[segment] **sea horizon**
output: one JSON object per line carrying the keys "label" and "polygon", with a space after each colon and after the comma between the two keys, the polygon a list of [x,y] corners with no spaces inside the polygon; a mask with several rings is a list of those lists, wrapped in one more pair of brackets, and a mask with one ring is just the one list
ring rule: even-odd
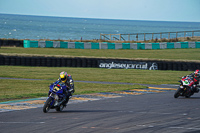
{"label": "sea horizon", "polygon": [[157,20],[142,20],[128,19],[118,19],[104,18],[96,18],[82,17],[73,17],[59,16],[52,16],[48,15],[50,16],[42,15],[35,15],[21,14],[16,14],[4,13],[0,13],[0,14],[9,15],[15,15],[28,16],[43,17],[48,17],[63,18],[72,18],[77,19],[75,18],[80,19],[89,19],[104,20],[114,20],[129,21],[153,21],[157,22],[155,21],[160,22],[187,22],[185,23],[189,22],[190,24],[190,22],[195,23],[200,23],[200,22],[192,21],[171,21]]}
{"label": "sea horizon", "polygon": [[[186,31],[191,31],[200,30],[200,22],[193,22],[171,21],[165,21],[143,20],[136,20],[114,19],[90,18],[67,17],[53,16],[31,15],[14,14],[0,13],[0,38],[28,39],[40,39],[63,40],[78,40],[82,39],[85,40],[89,40],[100,39],[100,34],[125,34],[148,33],[172,32]],[[130,40],[137,40],[134,36]],[[146,35],[147,39],[151,38],[151,36]],[[155,38],[159,38],[160,35],[155,35]],[[163,35],[163,38],[167,38],[168,35]],[[175,34],[170,37],[175,38]],[[140,40],[144,37],[139,37]],[[179,36],[183,36],[180,33]]]}

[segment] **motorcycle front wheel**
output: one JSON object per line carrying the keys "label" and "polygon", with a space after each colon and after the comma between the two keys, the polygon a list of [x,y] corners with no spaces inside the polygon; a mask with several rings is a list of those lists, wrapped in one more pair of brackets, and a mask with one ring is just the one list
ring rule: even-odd
{"label": "motorcycle front wheel", "polygon": [[52,97],[49,97],[46,101],[43,107],[43,112],[46,113],[50,110],[50,105],[53,99]]}
{"label": "motorcycle front wheel", "polygon": [[174,98],[178,98],[180,96],[180,92],[181,90],[182,89],[178,88],[174,95]]}

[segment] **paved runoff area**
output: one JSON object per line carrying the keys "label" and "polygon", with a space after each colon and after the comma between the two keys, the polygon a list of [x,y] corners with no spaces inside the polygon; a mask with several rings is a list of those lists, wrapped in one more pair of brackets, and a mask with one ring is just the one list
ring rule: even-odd
{"label": "paved runoff area", "polygon": [[[160,93],[168,91],[174,91],[177,89],[173,88],[167,88],[151,87],[147,87],[149,88],[141,89],[136,89],[125,91],[119,91],[103,93],[99,93],[80,95],[75,95],[70,99],[68,104],[75,104],[75,103],[91,101],[104,99],[109,98],[126,97],[124,96],[131,95],[142,95],[152,93]],[[39,98],[31,99],[18,100],[16,101],[0,102],[0,112],[14,111],[17,110],[31,109],[34,108],[43,107],[44,104],[47,98],[48,97],[43,97]]]}

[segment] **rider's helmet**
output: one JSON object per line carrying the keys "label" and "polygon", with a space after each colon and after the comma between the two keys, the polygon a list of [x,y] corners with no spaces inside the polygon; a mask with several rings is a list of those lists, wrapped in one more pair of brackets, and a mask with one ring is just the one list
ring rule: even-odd
{"label": "rider's helmet", "polygon": [[199,77],[200,75],[200,70],[198,68],[197,71],[196,69],[194,73],[195,77]]}
{"label": "rider's helmet", "polygon": [[67,76],[68,76],[67,72],[64,71],[60,73],[60,78],[63,83],[65,83],[67,80]]}

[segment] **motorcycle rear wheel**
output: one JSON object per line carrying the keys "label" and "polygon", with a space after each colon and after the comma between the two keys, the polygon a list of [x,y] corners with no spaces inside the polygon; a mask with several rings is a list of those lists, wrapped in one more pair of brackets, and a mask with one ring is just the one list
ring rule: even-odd
{"label": "motorcycle rear wheel", "polygon": [[188,96],[185,96],[185,98],[190,98],[189,94]]}
{"label": "motorcycle rear wheel", "polygon": [[53,99],[52,97],[49,97],[46,101],[43,107],[43,112],[46,113],[50,110],[50,105]]}
{"label": "motorcycle rear wheel", "polygon": [[62,103],[60,106],[56,108],[56,111],[62,111],[64,109],[64,105]]}
{"label": "motorcycle rear wheel", "polygon": [[67,100],[60,105],[60,106],[56,108],[56,111],[61,111],[65,108],[63,107],[66,107],[67,102],[68,104],[69,98],[67,98]]}

